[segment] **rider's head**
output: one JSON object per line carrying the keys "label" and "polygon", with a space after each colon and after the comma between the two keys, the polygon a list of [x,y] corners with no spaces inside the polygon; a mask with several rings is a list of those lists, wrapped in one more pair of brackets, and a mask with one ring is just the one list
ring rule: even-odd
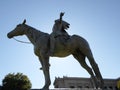
{"label": "rider's head", "polygon": [[58,20],[55,20],[55,23],[53,27],[53,31],[54,29],[57,30],[67,30],[68,29],[70,24],[65,21],[62,20],[61,22],[60,19],[56,19]]}

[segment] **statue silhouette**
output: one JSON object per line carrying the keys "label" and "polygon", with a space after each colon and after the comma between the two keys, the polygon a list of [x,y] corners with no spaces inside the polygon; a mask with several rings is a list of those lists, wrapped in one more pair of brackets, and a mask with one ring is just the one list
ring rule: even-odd
{"label": "statue silhouette", "polygon": [[[40,63],[41,61],[42,68],[41,68],[43,71],[45,79],[45,84],[42,89],[43,90],[49,90],[49,87],[51,83],[49,69],[50,65],[49,62],[49,58],[50,56],[59,57],[65,57],[72,54],[73,56],[80,64],[91,76],[94,82],[96,88],[100,87],[102,89],[104,84],[103,79],[97,64],[94,59],[92,52],[87,41],[83,38],[81,36],[75,35],[70,36],[65,30],[68,29],[70,24],[65,21],[62,20],[63,13],[60,14],[60,19],[56,20],[55,19],[55,23],[53,27],[53,31],[50,35],[41,31],[38,30],[26,24],[25,25],[26,21],[25,19],[22,24],[17,25],[17,27],[12,31],[7,34],[8,38],[12,38],[15,36],[26,35],[30,41],[34,46],[34,54],[38,56]],[[86,56],[87,57],[90,63],[91,67],[88,66],[85,60]],[[52,50],[52,53],[49,51]],[[50,55],[51,54],[53,55]]]}

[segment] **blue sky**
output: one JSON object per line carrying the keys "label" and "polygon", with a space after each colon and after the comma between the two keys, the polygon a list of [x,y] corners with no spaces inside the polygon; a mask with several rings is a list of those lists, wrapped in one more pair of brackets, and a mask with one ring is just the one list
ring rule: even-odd
{"label": "blue sky", "polygon": [[[16,72],[14,73],[20,72],[27,75],[31,81],[32,83],[32,88],[39,88],[43,86],[44,84],[44,80],[43,73],[39,69],[41,66],[38,59],[34,54],[33,51],[33,47],[32,45],[19,43],[15,41],[12,38],[11,40],[6,37],[7,33],[14,29],[17,24],[22,23],[23,19],[27,19],[27,24],[40,30],[44,32],[51,33],[53,24],[54,24],[54,20],[59,18],[59,13],[61,12],[65,12],[63,19],[71,24],[70,25],[68,32],[71,35],[76,34],[81,36],[85,38],[89,43],[93,53],[95,59],[98,64],[103,77],[104,78],[116,78],[120,77],[120,57],[119,59],[120,53],[120,0],[1,0],[0,3],[0,32],[0,43],[1,41],[0,48],[1,48],[0,55],[1,59],[0,60],[0,84],[2,84],[2,80],[6,74]],[[50,87],[53,88],[53,82],[56,76],[57,77],[61,77],[65,76],[72,77],[90,77],[89,75],[79,64],[72,56],[68,56],[70,57],[62,58],[56,58],[54,57],[50,58],[50,63],[51,65],[50,70],[52,83]],[[28,41],[28,39],[24,36],[20,37],[16,37],[24,41]]]}

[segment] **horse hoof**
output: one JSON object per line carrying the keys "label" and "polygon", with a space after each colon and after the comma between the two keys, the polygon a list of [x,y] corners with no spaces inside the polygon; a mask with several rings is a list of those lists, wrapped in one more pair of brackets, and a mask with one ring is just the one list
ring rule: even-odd
{"label": "horse hoof", "polygon": [[43,87],[42,89],[39,90],[49,90],[49,87],[45,87],[47,86]]}
{"label": "horse hoof", "polygon": [[50,90],[47,88],[41,88],[43,89],[39,89],[42,90]]}

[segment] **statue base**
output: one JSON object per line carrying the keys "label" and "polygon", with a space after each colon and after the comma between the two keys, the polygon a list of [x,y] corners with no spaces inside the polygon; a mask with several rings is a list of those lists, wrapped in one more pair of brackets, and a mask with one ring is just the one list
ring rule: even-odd
{"label": "statue base", "polygon": [[[54,89],[48,89],[51,90],[101,90],[103,89],[99,89],[87,88],[56,88]],[[30,89],[33,90],[41,90],[39,89]],[[107,89],[106,88],[106,90],[107,90]]]}
{"label": "statue base", "polygon": [[103,89],[99,89],[87,88],[56,88],[54,89],[49,89],[52,90],[101,90]]}

